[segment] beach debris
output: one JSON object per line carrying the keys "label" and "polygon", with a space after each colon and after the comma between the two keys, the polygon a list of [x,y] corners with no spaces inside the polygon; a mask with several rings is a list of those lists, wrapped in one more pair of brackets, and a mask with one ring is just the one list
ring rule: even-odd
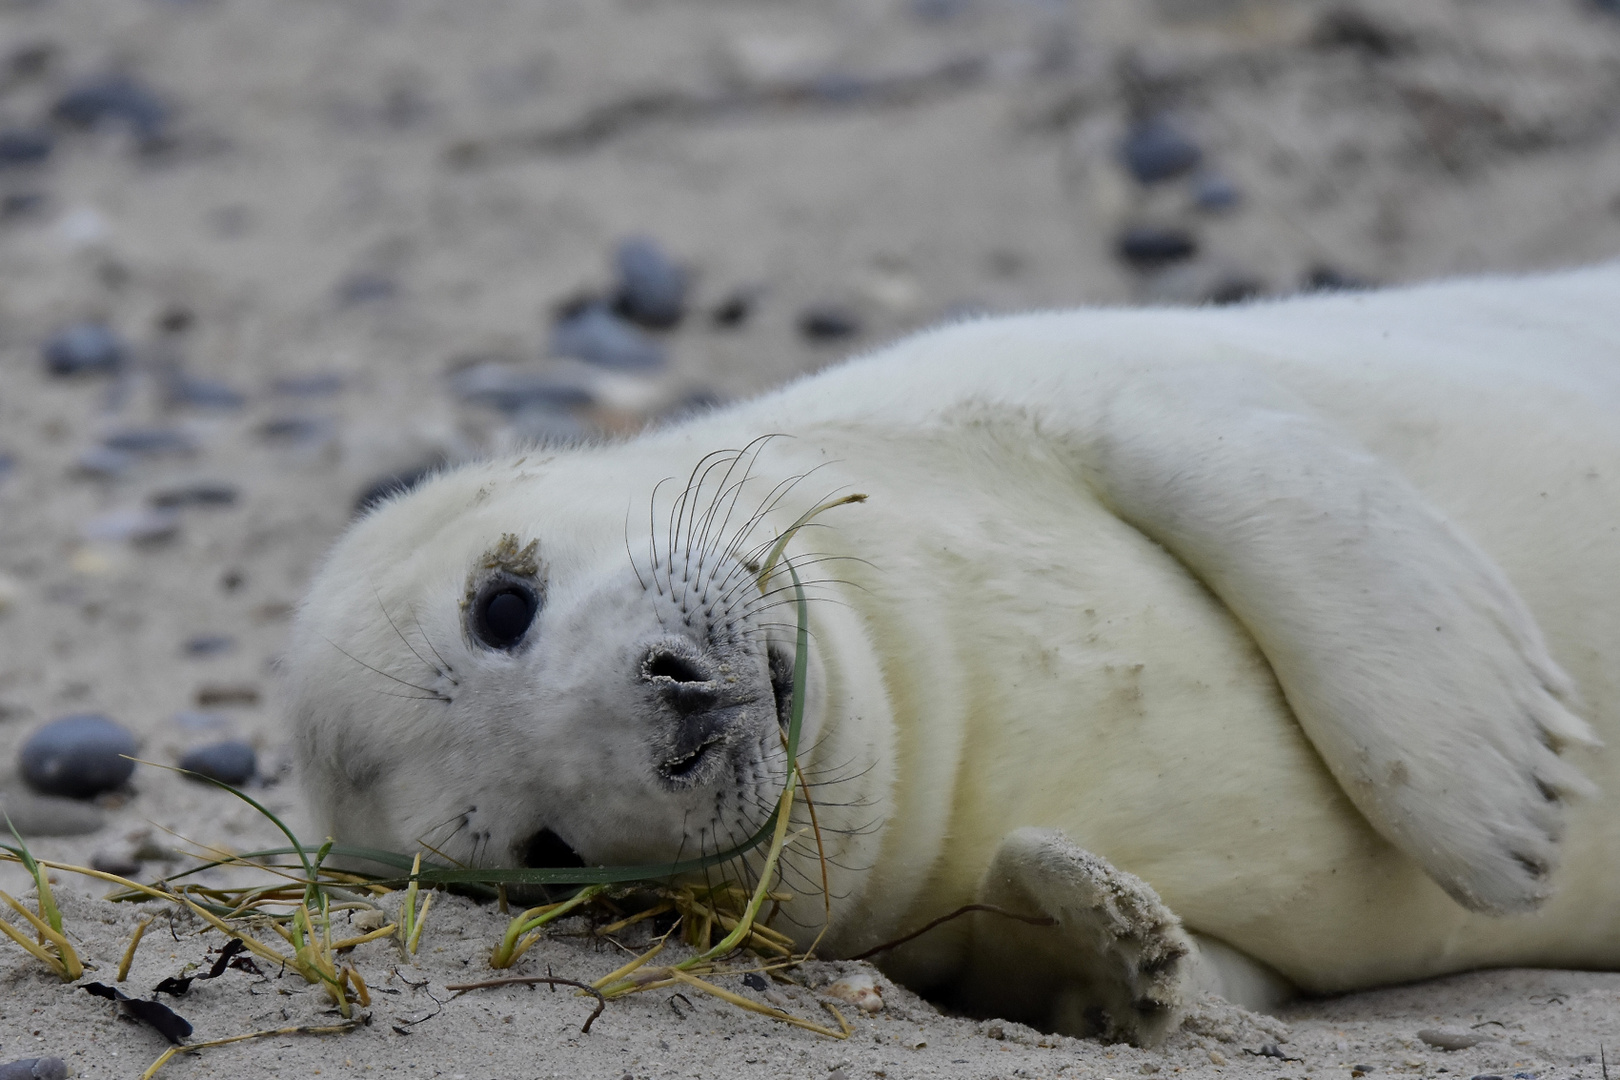
{"label": "beach debris", "polygon": [[604,301],[590,301],[564,314],[553,326],[549,347],[550,355],[572,358],[613,370],[644,373],[661,368],[667,363],[667,354],[661,345],[647,337],[613,312]]}
{"label": "beach debris", "polygon": [[861,972],[843,977],[827,987],[824,992],[828,995],[849,1003],[869,1014],[875,1014],[883,1009],[884,1005],[876,979],[870,973]]}
{"label": "beach debris", "polygon": [[1152,270],[1190,258],[1198,252],[1197,240],[1188,229],[1173,226],[1133,225],[1122,231],[1116,242],[1116,255],[1139,270]]}
{"label": "beach debris", "polygon": [[168,1007],[158,1002],[132,998],[116,988],[97,982],[82,983],[82,989],[95,996],[115,1001],[121,1013],[154,1029],[173,1045],[180,1045],[193,1031],[191,1024]]}
{"label": "beach debris", "polygon": [[64,1060],[58,1057],[47,1056],[32,1058],[20,1059],[0,1065],[0,1080],[66,1080],[69,1075],[68,1067]]}
{"label": "beach debris", "polygon": [[1201,148],[1169,118],[1161,115],[1151,117],[1135,124],[1127,131],[1119,146],[1120,159],[1135,180],[1140,184],[1149,185],[1167,181],[1189,173],[1201,163],[1203,156]]}
{"label": "beach debris", "polygon": [[131,731],[102,714],[76,714],[63,717],[41,726],[25,742],[19,754],[19,771],[27,784],[40,794],[81,799],[87,799],[123,786],[133,773],[137,742]]}
{"label": "beach debris", "polygon": [[242,786],[257,774],[257,756],[253,745],[241,740],[225,740],[193,748],[180,758],[179,768],[231,786]]}
{"label": "beach debris", "polygon": [[860,318],[846,306],[831,303],[813,305],[804,309],[798,318],[798,327],[802,335],[811,341],[824,342],[839,340],[857,335],[861,328]]}
{"label": "beach debris", "polygon": [[1466,1049],[1485,1043],[1494,1041],[1490,1036],[1474,1031],[1446,1028],[1422,1029],[1417,1032],[1417,1037],[1425,1043],[1440,1050],[1451,1051]]}
{"label": "beach debris", "polygon": [[68,325],[52,334],[42,345],[42,355],[48,374],[59,377],[69,377],[110,374],[120,371],[128,359],[128,349],[120,337],[103,323],[87,321]]}
{"label": "beach debris", "polygon": [[1244,1048],[1243,1053],[1253,1056],[1268,1058],[1284,1062],[1298,1062],[1304,1059],[1290,1056],[1276,1043],[1265,1043],[1257,1051]]}
{"label": "beach debris", "polygon": [[262,975],[261,971],[250,955],[244,955],[246,947],[240,938],[230,938],[225,943],[208,971],[198,975],[166,977],[153,988],[153,994],[162,993],[177,997],[186,995],[194,981],[217,979],[228,969],[233,968],[252,975]]}
{"label": "beach debris", "polygon": [[655,241],[647,237],[633,237],[621,242],[615,254],[616,283],[613,294],[612,306],[615,313],[642,326],[657,329],[668,329],[678,324],[684,315],[690,276],[687,270],[672,260]]}

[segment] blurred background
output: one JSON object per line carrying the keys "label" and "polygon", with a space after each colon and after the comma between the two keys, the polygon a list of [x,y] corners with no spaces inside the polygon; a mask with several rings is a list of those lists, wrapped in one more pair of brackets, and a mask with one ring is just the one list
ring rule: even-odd
{"label": "blurred background", "polygon": [[276,719],[274,663],[291,609],[322,552],[363,501],[439,463],[543,440],[609,433],[760,391],[931,323],[983,313],[1099,303],[1213,304],[1468,273],[1566,266],[1620,255],[1620,6],[1612,0],[1411,0],[1346,4],[1285,0],[0,0],[0,801],[35,835],[78,833],[108,867],[166,858],[162,827],[227,834],[256,827],[213,792],[147,769],[92,800],[52,798],[10,776],[24,743],[44,722],[79,713],[110,716],[159,762],[226,744],[266,786],[285,776],[285,739]]}

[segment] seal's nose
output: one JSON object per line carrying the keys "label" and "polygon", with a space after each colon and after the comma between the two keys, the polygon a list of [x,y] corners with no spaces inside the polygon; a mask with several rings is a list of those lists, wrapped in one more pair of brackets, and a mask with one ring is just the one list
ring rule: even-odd
{"label": "seal's nose", "polygon": [[714,709],[720,700],[720,689],[709,669],[710,665],[706,659],[679,643],[665,642],[654,645],[645,655],[641,669],[642,678],[652,685],[659,696],[683,716]]}

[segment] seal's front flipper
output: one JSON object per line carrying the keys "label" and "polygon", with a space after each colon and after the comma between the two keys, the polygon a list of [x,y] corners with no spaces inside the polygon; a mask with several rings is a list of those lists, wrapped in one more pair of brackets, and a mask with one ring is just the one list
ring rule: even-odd
{"label": "seal's front flipper", "polygon": [[1558,753],[1566,744],[1594,742],[1588,727],[1568,710],[1572,686],[1550,657],[1533,617],[1495,563],[1438,512],[1398,471],[1249,369],[1124,372],[1081,437],[1085,467],[1100,496],[1122,518],[1165,547],[1205,583],[1250,632],[1271,664],[1295,716],[1348,796],[1373,825],[1463,905],[1487,912],[1523,911],[1544,901],[1562,827],[1563,800],[1589,785]]}
{"label": "seal's front flipper", "polygon": [[979,901],[1016,914],[1054,920],[1051,925],[1034,925],[992,912],[975,913],[969,965],[958,985],[959,1004],[969,1011],[991,1015],[1027,1017],[1034,1023],[1066,1034],[1128,1040],[1139,1045],[1155,1045],[1174,1030],[1196,971],[1196,947],[1178,920],[1148,884],[1080,848],[1058,831],[1024,828],[1005,837],[980,886]]}

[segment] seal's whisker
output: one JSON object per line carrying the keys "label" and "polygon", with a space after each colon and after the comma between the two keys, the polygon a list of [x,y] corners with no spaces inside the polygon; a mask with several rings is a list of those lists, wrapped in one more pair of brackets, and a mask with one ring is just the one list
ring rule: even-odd
{"label": "seal's whisker", "polygon": [[455,668],[447,661],[443,657],[435,647],[422,624],[414,605],[408,605],[407,609],[416,628],[424,644],[438,661],[445,675],[449,677],[453,686],[459,686],[459,682],[455,677]]}
{"label": "seal's whisker", "polygon": [[450,703],[452,699],[436,689],[415,684],[391,674],[361,660],[328,638],[322,639],[347,658],[362,667],[376,674],[395,682],[428,695],[430,699],[446,703]]}
{"label": "seal's whisker", "polygon": [[370,584],[379,608],[389,626],[411,654],[415,657],[436,676],[444,677],[446,673],[434,665],[428,662],[402,632],[381,598],[380,593],[374,584]]}
{"label": "seal's whisker", "polygon": [[[748,454],[748,463],[741,478],[727,489],[726,485],[729,481],[736,462],[721,481],[722,488],[705,519],[704,530],[698,545],[708,554],[718,554],[718,545],[727,534],[726,530],[740,500],[742,491],[752,476],[754,467],[768,442],[781,436],[774,433],[755,438],[738,455],[738,461]],[[714,534],[716,547],[712,552],[708,549],[710,530],[714,515],[729,493],[730,497],[725,514]],[[700,567],[704,563],[700,557]]]}

